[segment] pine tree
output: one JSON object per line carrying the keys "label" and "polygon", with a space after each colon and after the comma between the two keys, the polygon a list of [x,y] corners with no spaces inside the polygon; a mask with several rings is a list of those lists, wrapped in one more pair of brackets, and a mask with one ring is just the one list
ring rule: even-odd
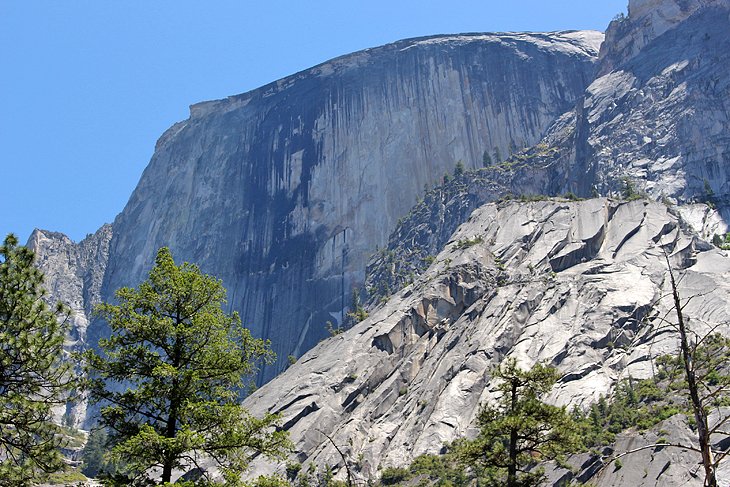
{"label": "pine tree", "polygon": [[59,450],[64,441],[53,421],[52,407],[63,404],[74,384],[70,374],[69,365],[63,361],[63,347],[68,310],[59,304],[53,311],[44,303],[43,274],[33,265],[34,255],[30,249],[18,245],[17,238],[10,233],[0,248],[0,486],[27,486],[46,473],[57,471],[64,466]]}
{"label": "pine tree", "polygon": [[464,441],[456,447],[459,455],[464,463],[474,469],[482,485],[505,486],[510,487],[539,485],[543,477],[543,471],[535,466],[541,461],[558,458],[564,453],[575,449],[579,446],[578,427],[565,409],[547,404],[540,400],[540,396],[549,391],[557,379],[557,372],[552,368],[538,364],[528,371],[521,370],[513,359],[508,359],[494,374],[500,381],[498,389],[501,394],[495,406],[489,405],[482,408],[477,419],[480,430],[478,437],[473,440]]}
{"label": "pine tree", "polygon": [[488,152],[489,151],[484,150],[482,158],[482,162],[484,167],[488,167],[492,165],[492,159]]}
{"label": "pine tree", "polygon": [[279,418],[271,413],[259,418],[252,416],[240,404],[245,379],[254,373],[259,362],[273,358],[268,342],[253,338],[236,313],[226,314],[222,308],[225,303],[225,290],[219,280],[201,273],[197,266],[187,263],[177,266],[168,248],[161,248],[148,279],[137,288],[122,288],[116,292],[117,304],[101,304],[97,310],[109,323],[112,336],[99,342],[102,354],[92,351],[85,353],[89,371],[91,399],[102,403],[100,423],[108,429],[113,459],[124,468],[125,483],[150,482],[149,472],[154,466],[161,470],[161,483],[170,482],[174,470],[196,467],[202,457],[211,458],[224,474],[229,485],[237,484],[253,452],[275,457],[283,455],[291,445],[285,432],[275,430]]}
{"label": "pine tree", "polygon": [[[730,339],[718,333],[709,333],[699,337],[687,325],[683,310],[686,303],[682,304],[676,280],[667,254],[665,254],[672,292],[672,297],[677,320],[676,327],[679,332],[681,359],[677,361],[683,369],[687,395],[694,415],[695,425],[702,462],[705,472],[705,485],[709,487],[718,487],[717,470],[720,463],[730,452],[726,451],[718,452],[713,451],[713,434],[726,435],[725,425],[730,421],[730,415],[726,412],[730,397],[728,390],[730,383],[730,372],[727,365],[730,360]],[[713,409],[718,412],[713,425],[709,422],[708,413]]]}
{"label": "pine tree", "polygon": [[466,169],[464,164],[462,160],[458,160],[455,166],[454,175],[457,179],[458,178],[464,175]]}
{"label": "pine tree", "polygon": [[499,147],[495,147],[494,150],[494,162],[498,164],[499,163],[503,161]]}

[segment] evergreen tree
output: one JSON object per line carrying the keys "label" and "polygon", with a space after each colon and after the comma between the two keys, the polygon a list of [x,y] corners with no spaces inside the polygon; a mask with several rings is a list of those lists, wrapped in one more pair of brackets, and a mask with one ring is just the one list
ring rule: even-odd
{"label": "evergreen tree", "polygon": [[458,160],[455,166],[454,175],[454,176],[458,178],[464,175],[465,171],[465,166],[463,162],[464,161]]}
{"label": "evergreen tree", "polygon": [[623,177],[623,186],[621,194],[622,198],[628,201],[632,201],[638,199],[642,197],[641,193],[637,190],[634,182],[628,177]]}
{"label": "evergreen tree", "polygon": [[535,466],[540,462],[560,457],[563,453],[574,450],[579,446],[578,427],[565,409],[547,404],[540,400],[540,396],[549,391],[559,376],[553,368],[538,364],[528,371],[518,368],[514,359],[510,359],[494,373],[500,381],[498,389],[501,394],[495,406],[489,405],[482,408],[477,418],[480,431],[478,437],[473,440],[462,441],[456,448],[463,462],[474,470],[481,484],[510,487],[539,485],[543,477],[542,469]]}
{"label": "evergreen tree", "polygon": [[367,312],[362,305],[360,296],[360,292],[358,288],[354,287],[352,291],[351,298],[350,310],[347,314],[347,320],[351,326],[353,326],[358,323],[364,320],[369,316]]}
{"label": "evergreen tree", "polygon": [[492,159],[487,150],[486,152],[486,149],[483,153],[482,162],[484,167],[488,167],[492,165]]}
{"label": "evergreen tree", "polygon": [[252,417],[240,404],[245,378],[254,373],[259,362],[273,358],[268,342],[253,338],[236,313],[226,314],[222,308],[225,303],[225,290],[219,280],[201,273],[195,265],[187,263],[177,266],[168,248],[161,248],[148,279],[137,288],[122,288],[116,292],[117,304],[101,304],[97,311],[109,322],[111,337],[98,342],[103,355],[91,350],[85,354],[90,374],[90,391],[92,400],[102,402],[100,423],[108,429],[112,456],[123,468],[124,484],[150,483],[149,472],[154,466],[161,470],[161,483],[170,482],[174,470],[197,467],[201,457],[211,458],[224,474],[228,485],[237,485],[254,452],[275,457],[283,455],[291,445],[285,432],[275,430],[279,417],[270,413],[261,418]]}
{"label": "evergreen tree", "polygon": [[17,238],[10,233],[0,248],[0,486],[27,486],[45,473],[57,471],[64,466],[59,450],[63,440],[58,428],[53,422],[52,408],[65,402],[73,385],[68,363],[63,362],[63,347],[66,321],[70,313],[61,304],[51,311],[44,301],[46,292],[42,287],[43,275],[33,264],[35,255],[28,248],[18,245]]}
{"label": "evergreen tree", "polygon": [[494,150],[494,161],[495,163],[499,163],[503,161],[499,147],[495,147]]}
{"label": "evergreen tree", "polygon": [[105,457],[108,441],[108,436],[106,430],[97,428],[92,430],[89,435],[82,453],[82,473],[88,477],[96,478],[106,476],[113,472],[113,466],[109,463]]}

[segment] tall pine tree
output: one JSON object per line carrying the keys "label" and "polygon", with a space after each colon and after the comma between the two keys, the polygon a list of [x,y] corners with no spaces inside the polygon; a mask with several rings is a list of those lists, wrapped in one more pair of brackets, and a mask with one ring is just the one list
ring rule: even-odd
{"label": "tall pine tree", "polygon": [[161,483],[170,483],[174,470],[198,467],[202,458],[213,460],[226,477],[228,485],[237,484],[253,453],[261,453],[268,456],[281,456],[291,445],[285,432],[276,430],[278,416],[270,414],[257,418],[249,414],[240,404],[246,377],[254,373],[258,362],[273,357],[267,341],[253,338],[236,313],[224,313],[225,290],[219,280],[204,274],[194,265],[187,263],[177,266],[168,248],[161,248],[148,278],[137,289],[121,288],[116,294],[118,304],[102,304],[97,309],[110,325],[111,337],[99,341],[101,353],[90,351],[85,354],[89,370],[91,399],[102,403],[100,423],[108,428],[112,457],[124,466],[123,484],[146,484],[153,481],[152,469],[159,469]]}
{"label": "tall pine tree", "polygon": [[540,396],[548,392],[558,378],[555,369],[539,364],[528,371],[520,369],[514,359],[508,359],[493,375],[499,379],[498,390],[500,394],[496,405],[488,405],[482,408],[477,418],[480,432],[476,439],[464,441],[457,446],[457,453],[467,465],[471,467],[479,479],[478,485],[517,487],[538,486],[543,478],[543,471],[536,465],[542,461],[558,458],[565,452],[573,450],[579,445],[577,427],[565,409],[544,403]]}
{"label": "tall pine tree", "polygon": [[27,247],[19,246],[16,236],[9,234],[0,248],[0,485],[15,487],[29,485],[45,473],[57,471],[64,466],[59,450],[63,440],[58,428],[53,422],[53,407],[65,403],[74,384],[68,363],[63,361],[63,347],[68,310],[59,304],[53,311],[44,301],[43,275],[33,264],[35,255]]}

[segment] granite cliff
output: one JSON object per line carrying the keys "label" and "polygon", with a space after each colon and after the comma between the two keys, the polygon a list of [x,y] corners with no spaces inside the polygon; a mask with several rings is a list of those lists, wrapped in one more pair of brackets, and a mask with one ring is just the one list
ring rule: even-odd
{"label": "granite cliff", "polygon": [[[278,365],[263,371],[260,381],[268,380],[286,364],[288,355],[299,356],[325,336],[325,322],[340,323],[353,286],[363,283],[366,260],[377,247],[386,245],[389,233],[427,187],[431,187],[461,159],[468,168],[481,166],[483,151],[533,145],[557,116],[571,107],[592,78],[602,34],[595,32],[563,32],[548,34],[471,34],[413,39],[344,56],[250,92],[226,99],[192,105],[190,118],[173,126],[160,138],[151,161],[123,212],[113,222],[108,250],[100,253],[98,267],[103,277],[101,289],[91,292],[73,278],[65,288],[59,270],[44,255],[58,252],[41,241],[34,247],[41,257],[41,267],[51,276],[59,298],[84,304],[75,308],[82,322],[91,321],[86,339],[92,344],[105,331],[104,325],[84,315],[97,299],[111,299],[116,288],[138,284],[150,267],[157,248],[169,245],[177,259],[195,262],[205,271],[221,278],[229,293],[229,303],[258,336],[270,339],[279,358]],[[73,254],[78,251],[70,247],[60,253]],[[71,276],[83,271],[68,269]]]}
{"label": "granite cliff", "polygon": [[730,77],[727,70],[730,65],[730,1],[637,0],[629,2],[629,16],[612,21],[601,49],[597,77],[588,87],[574,108],[558,119],[540,143],[502,165],[495,178],[515,194],[533,193],[558,194],[570,191],[582,196],[617,194],[625,187],[626,181],[655,199],[667,198],[670,202],[707,202],[719,207],[726,219],[730,193],[728,173],[730,157]]}
{"label": "granite cliff", "polygon": [[[540,361],[556,366],[562,376],[547,399],[558,405],[585,407],[609,393],[619,379],[651,377],[653,358],[677,350],[678,336],[662,321],[672,307],[665,253],[679,275],[681,296],[702,296],[689,302],[684,311],[700,332],[718,324],[721,332],[730,334],[730,305],[726,298],[730,289],[730,257],[701,238],[691,224],[703,210],[699,207],[680,209],[647,200],[628,202],[600,199],[572,202],[560,198],[542,201],[490,203],[478,208],[455,232],[424,273],[353,328],[316,346],[293,366],[245,400],[255,413],[271,410],[282,413],[285,427],[291,432],[300,462],[334,466],[339,475],[344,475],[342,460],[326,436],[342,447],[362,480],[378,475],[381,468],[406,465],[418,454],[439,453],[444,445],[471,433],[478,407],[492,397],[491,369],[509,356],[527,368]],[[589,479],[596,485],[703,485],[689,473],[698,460],[694,455],[671,450],[635,458],[627,457],[622,472],[604,471],[601,477]],[[640,444],[645,438],[629,435],[616,448]],[[691,438],[688,428],[664,426],[674,435]],[[573,475],[563,470],[555,476],[556,483]],[[283,470],[283,466],[258,466],[262,471]]]}
{"label": "granite cliff", "polygon": [[[635,0],[629,3],[629,16],[618,18],[611,23],[601,48],[597,77],[579,98],[575,106],[556,120],[539,143],[511,156],[429,192],[399,224],[391,235],[387,252],[381,252],[370,262],[366,285],[377,299],[385,293],[383,288],[396,290],[426,268],[425,259],[439,252],[457,226],[479,205],[510,195],[527,198],[543,195],[575,194],[581,197],[623,194],[629,185],[635,194],[643,194],[670,203],[688,204],[706,202],[719,210],[713,214],[715,233],[721,233],[730,215],[730,73],[730,1]],[[705,228],[705,238],[712,239],[711,229]]]}
{"label": "granite cliff", "polygon": [[[436,453],[444,443],[470,432],[477,406],[491,397],[490,368],[505,357],[516,357],[524,366],[546,360],[564,374],[550,396],[552,403],[583,406],[610,392],[620,378],[646,376],[656,355],[677,348],[673,334],[658,331],[658,319],[668,309],[665,251],[683,278],[681,293],[699,297],[685,310],[695,323],[727,323],[730,259],[707,241],[728,231],[730,146],[730,0],[630,0],[629,15],[613,20],[605,36],[594,32],[470,34],[412,39],[344,56],[245,94],[191,106],[190,118],[171,127],[158,141],[155,153],[130,201],[114,223],[78,244],[52,232],[37,231],[31,240],[55,297],[71,303],[78,316],[73,346],[93,344],[106,327],[88,316],[94,302],[111,299],[116,287],[136,284],[145,276],[158,246],[170,246],[177,259],[193,261],[224,280],[230,304],[257,335],[271,340],[280,360],[258,378],[263,384],[283,369],[290,354],[300,360],[246,401],[253,412],[281,411],[305,464],[343,466],[323,432],[334,438],[358,464],[360,477],[377,476],[379,467],[404,465],[421,452]],[[662,451],[591,480],[598,485],[693,485],[692,455]],[[365,284],[371,317],[315,347],[326,334],[325,323],[342,324],[351,288]],[[466,169],[441,185],[460,159]],[[668,425],[672,435],[687,435],[685,425]],[[628,434],[616,448],[644,440]],[[556,469],[554,483],[574,474]],[[629,202],[612,198],[622,193],[638,200]],[[578,197],[605,196],[573,202]]]}

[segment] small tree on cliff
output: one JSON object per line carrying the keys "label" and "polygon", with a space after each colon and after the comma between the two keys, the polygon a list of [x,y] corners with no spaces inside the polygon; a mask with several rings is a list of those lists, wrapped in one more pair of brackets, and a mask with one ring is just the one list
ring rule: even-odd
{"label": "small tree on cliff", "polygon": [[480,430],[478,437],[473,440],[463,441],[456,446],[457,453],[465,465],[470,466],[483,484],[495,486],[520,487],[539,485],[543,477],[543,470],[535,466],[540,462],[560,457],[563,453],[574,450],[579,446],[578,427],[564,408],[548,405],[540,400],[540,396],[549,391],[558,377],[555,369],[539,364],[527,371],[518,368],[514,359],[509,359],[494,373],[500,381],[498,389],[501,394],[495,406],[488,405],[482,408],[477,419]]}
{"label": "small tree on cliff", "polygon": [[85,355],[90,375],[90,392],[93,400],[102,402],[100,422],[109,429],[112,457],[126,468],[124,484],[149,483],[148,473],[153,467],[161,470],[161,483],[170,482],[174,469],[196,467],[201,455],[212,459],[223,472],[229,485],[236,485],[253,452],[278,457],[290,447],[286,432],[273,430],[279,418],[271,413],[256,419],[240,405],[244,378],[255,372],[258,361],[271,359],[273,355],[267,342],[253,338],[236,313],[226,314],[222,308],[225,302],[225,290],[219,280],[201,273],[197,266],[187,263],[176,265],[168,248],[161,248],[148,279],[137,288],[122,288],[115,293],[119,304],[101,304],[97,311],[107,319],[112,332],[110,338],[100,340],[99,345],[103,355],[90,350]]}
{"label": "small tree on cliff", "polygon": [[701,335],[689,325],[689,318],[685,313],[686,307],[694,296],[683,300],[678,289],[681,279],[676,279],[668,256],[665,252],[672,303],[670,310],[675,316],[676,321],[663,317],[658,318],[663,326],[673,329],[679,334],[679,353],[675,355],[664,355],[657,358],[658,372],[655,379],[663,390],[668,391],[666,400],[691,413],[691,418],[697,437],[697,445],[664,441],[623,452],[608,458],[606,465],[622,457],[646,449],[661,447],[673,447],[695,452],[700,455],[705,477],[704,486],[709,487],[718,487],[717,472],[719,466],[730,454],[730,450],[716,448],[718,441],[730,434],[730,413],[727,408],[730,404],[730,338],[716,331],[726,322],[709,325],[709,331]]}
{"label": "small tree on cliff", "polygon": [[70,312],[60,305],[51,311],[43,300],[46,292],[42,287],[43,275],[33,264],[35,254],[27,248],[18,245],[17,238],[10,233],[0,248],[0,486],[27,486],[41,474],[58,470],[64,466],[59,449],[63,441],[57,426],[52,423],[52,407],[63,404],[73,384],[68,365],[62,361],[65,325]]}

